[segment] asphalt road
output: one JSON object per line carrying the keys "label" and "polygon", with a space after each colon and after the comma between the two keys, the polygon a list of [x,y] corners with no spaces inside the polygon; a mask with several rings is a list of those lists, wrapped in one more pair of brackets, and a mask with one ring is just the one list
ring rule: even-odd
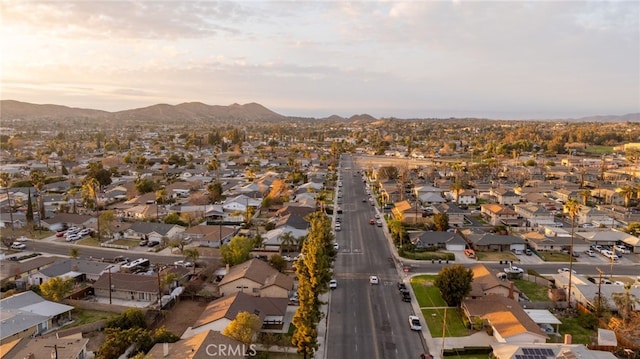
{"label": "asphalt road", "polygon": [[[421,334],[410,330],[407,317],[413,313],[410,303],[403,302],[397,288],[400,277],[381,227],[369,224],[369,220],[374,218],[375,208],[368,202],[361,202],[367,196],[361,176],[353,176],[353,165],[347,158],[341,166],[352,170],[341,170],[343,199],[342,230],[335,234],[340,247],[334,269],[334,276],[339,286],[331,292],[329,304],[326,358],[419,358],[420,354],[429,351],[424,347]],[[368,282],[371,275],[379,276],[380,284],[374,286]]]}

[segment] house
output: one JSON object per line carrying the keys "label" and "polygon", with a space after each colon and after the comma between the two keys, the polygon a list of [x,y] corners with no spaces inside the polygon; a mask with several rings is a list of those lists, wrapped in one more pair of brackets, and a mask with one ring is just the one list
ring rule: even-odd
{"label": "house", "polygon": [[204,310],[196,322],[184,332],[181,338],[186,339],[204,331],[212,330],[221,332],[228,326],[231,321],[235,319],[238,313],[245,312],[255,314],[262,320],[262,329],[275,329],[281,332],[286,332],[288,329],[288,325],[285,326],[285,316],[288,306],[288,298],[257,297],[241,292],[235,292],[235,293],[213,301]]}
{"label": "house", "polygon": [[513,284],[513,282],[503,279],[499,279],[496,272],[492,271],[483,264],[479,264],[472,267],[471,269],[473,273],[472,289],[468,296],[471,298],[478,298],[490,295],[498,295],[515,299],[519,298],[520,292]]}
{"label": "house", "polygon": [[14,340],[24,338],[41,334],[66,322],[71,319],[71,312],[74,308],[70,306],[46,300],[32,291],[26,291],[0,300],[0,316],[1,320],[0,324],[1,328],[0,333],[0,344],[5,344]]}
{"label": "house", "polygon": [[472,299],[465,299],[461,305],[461,308],[464,314],[471,323],[481,320],[492,329],[492,335],[499,343],[544,343],[549,338],[540,328],[526,313],[516,300],[503,296],[494,294]]}
{"label": "house", "polygon": [[492,190],[492,195],[496,197],[496,200],[498,204],[507,206],[516,204],[520,202],[520,196],[514,190],[510,189],[501,188],[497,188]]}
{"label": "house", "polygon": [[584,206],[581,207],[576,217],[576,221],[578,224],[591,223],[595,222],[605,224],[609,224],[609,225],[613,224],[614,219],[608,214],[598,209]]}
{"label": "house", "polygon": [[238,229],[233,227],[219,224],[211,225],[204,223],[190,228],[179,234],[184,244],[185,243],[193,242],[200,246],[218,248],[224,244],[229,242],[233,236],[234,236],[238,233]]}
{"label": "house", "polygon": [[529,204],[523,203],[525,204],[518,204],[514,205],[514,210],[516,214],[526,220],[528,226],[532,227],[536,227],[542,225],[553,225],[555,221],[554,215],[548,210],[544,207],[539,205]]}
{"label": "house", "polygon": [[489,233],[478,235],[473,234],[467,236],[467,240],[475,251],[508,251],[517,250],[524,251],[526,248],[526,243],[524,239],[520,237],[509,235],[500,235]]}
{"label": "house", "polygon": [[[571,237],[569,232],[561,228],[551,227],[544,227],[544,233],[542,233],[535,231],[522,234],[522,236],[531,248],[537,251],[553,251],[568,250],[571,246]],[[573,245],[573,251],[580,253],[589,249],[589,243],[583,239],[577,236],[574,236]]]}
{"label": "house", "polygon": [[59,338],[54,336],[17,339],[8,343],[3,343],[0,347],[0,358],[48,358],[83,359],[88,358],[87,345],[90,339],[82,338],[81,334],[72,336]]}
{"label": "house", "polygon": [[245,292],[258,297],[289,298],[289,293],[294,289],[294,282],[293,278],[279,272],[268,264],[261,260],[257,259],[253,259],[237,265],[230,268],[228,272],[218,285],[220,295],[227,296],[237,292]]}
{"label": "house", "polygon": [[514,210],[507,206],[500,204],[482,204],[481,207],[481,213],[488,218],[490,224],[494,226],[505,225],[511,226],[511,225],[519,223],[518,218],[518,214]]}
{"label": "house", "polygon": [[640,239],[630,234],[629,234],[615,230],[607,230],[603,231],[583,232],[576,232],[576,237],[583,239],[590,245],[604,245],[613,246],[621,242],[631,249],[633,253],[640,253]]}
{"label": "house", "polygon": [[26,261],[20,261],[4,260],[0,261],[0,283],[4,284],[11,281],[15,281],[19,288],[25,288],[28,283],[27,279],[30,274],[35,273],[42,269],[50,265],[60,258],[58,257],[39,256]]}
{"label": "house", "polygon": [[[459,190],[457,203],[460,204],[466,205],[475,204],[477,203],[477,197],[475,193],[471,190],[463,190],[465,191],[460,191]],[[454,197],[455,199],[455,194]]]}
{"label": "house", "polygon": [[[611,299],[614,293],[624,294],[625,290],[624,286],[615,284],[611,284],[611,281],[604,281],[599,286],[597,277],[591,280],[587,277],[579,274],[573,274],[571,281],[571,300],[575,303],[579,303],[584,306],[591,309],[595,308],[594,302],[596,302],[599,295],[608,299],[607,304],[612,311],[618,311],[615,302]],[[553,277],[558,288],[563,288],[566,292],[569,282],[569,273],[555,273]],[[629,291],[630,295],[640,298],[640,286],[632,286]]]}
{"label": "house", "polygon": [[425,219],[422,214],[423,210],[416,204],[412,205],[412,204],[405,200],[405,201],[396,202],[392,210],[392,213],[395,218],[396,219],[405,223],[424,223]]}
{"label": "house", "polygon": [[468,212],[461,209],[454,203],[442,203],[438,204],[433,204],[433,213],[436,214],[442,213],[447,214],[448,218],[448,222],[450,226],[455,227],[462,227],[465,222],[465,216]]}
{"label": "house", "polygon": [[244,359],[248,356],[253,356],[255,351],[254,346],[249,346],[241,342],[226,336],[217,331],[210,330],[206,330],[187,338],[178,341],[174,343],[156,343],[146,355],[151,358],[178,359],[207,359],[213,357],[223,359]]}
{"label": "house", "polygon": [[56,230],[58,226],[66,225],[69,226],[74,226],[88,228],[95,228],[96,226],[97,220],[95,216],[87,215],[83,215],[71,213],[57,213],[54,217],[41,220],[41,225],[51,230]]}
{"label": "house", "polygon": [[421,232],[413,232],[409,234],[410,242],[417,248],[424,248],[433,247],[445,249],[451,251],[463,251],[466,247],[466,241],[456,232],[423,231]]}
{"label": "house", "polygon": [[125,237],[134,238],[145,238],[151,241],[161,242],[163,238],[173,239],[178,238],[185,229],[185,227],[179,225],[153,222],[135,222],[125,232]]}
{"label": "house", "polygon": [[65,278],[74,278],[78,282],[95,282],[102,274],[107,273],[110,267],[112,272],[119,272],[119,265],[110,263],[77,259],[65,259],[63,260],[58,260],[54,263],[28,276],[28,281],[30,285],[39,285],[52,278],[58,277]]}
{"label": "house", "polygon": [[511,344],[501,343],[491,345],[493,350],[491,357],[498,359],[531,359],[539,357],[542,359],[553,359],[557,358],[568,359],[572,358],[589,359],[614,359],[618,358],[613,353],[588,349],[584,344],[571,344],[570,339],[565,338],[565,343],[538,343],[534,344],[518,343]]}
{"label": "house", "polygon": [[95,296],[101,299],[101,303],[107,300],[113,302],[113,300],[126,301],[129,305],[144,306],[157,302],[160,295],[159,280],[157,275],[136,274],[126,273],[104,273],[93,285]]}
{"label": "house", "polygon": [[274,217],[277,220],[275,229],[269,231],[262,235],[263,240],[263,247],[265,248],[281,250],[287,249],[287,251],[293,248],[298,248],[298,242],[292,243],[283,243],[283,237],[288,233],[293,239],[297,240],[307,235],[308,233],[309,222],[302,216],[292,213],[279,217]]}

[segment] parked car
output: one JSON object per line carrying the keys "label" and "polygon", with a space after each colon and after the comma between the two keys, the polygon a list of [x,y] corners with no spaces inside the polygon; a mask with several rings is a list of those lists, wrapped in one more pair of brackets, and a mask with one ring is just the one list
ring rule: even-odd
{"label": "parked car", "polygon": [[531,249],[527,249],[529,248],[525,249],[524,253],[526,254],[524,255],[531,256],[532,256],[533,252],[532,253]]}
{"label": "parked car", "polygon": [[72,234],[67,236],[66,241],[70,242],[79,240],[83,237],[78,234]]}
{"label": "parked car", "polygon": [[22,250],[26,248],[26,245],[23,243],[17,242],[13,242],[10,248],[16,250]]}
{"label": "parked car", "polygon": [[421,331],[422,329],[420,321],[418,317],[414,315],[409,315],[408,322],[409,320],[410,329],[413,330],[417,331]]}
{"label": "parked car", "polygon": [[339,245],[336,241],[335,243],[334,241],[333,246],[335,250],[339,250]]}
{"label": "parked car", "polygon": [[337,280],[333,279],[331,279],[329,283],[329,288],[332,289],[336,289],[337,287]]}
{"label": "parked car", "polygon": [[513,274],[517,274],[524,273],[524,269],[516,266],[512,266],[507,268],[506,269],[505,267],[503,271],[508,274],[510,273]]}
{"label": "parked car", "polygon": [[464,252],[467,257],[471,258],[475,258],[476,256],[475,251],[472,249],[465,249]]}
{"label": "parked car", "polygon": [[411,297],[409,292],[407,291],[403,291],[405,292],[399,292],[401,293],[401,297],[404,302],[409,302],[411,301]]}
{"label": "parked car", "polygon": [[596,254],[595,253],[593,250],[586,250],[585,253],[587,255],[590,257],[595,257]]}
{"label": "parked car", "polygon": [[377,221],[376,219],[376,224],[378,227],[382,227],[383,224],[381,220],[379,218]]}
{"label": "parked car", "polygon": [[161,243],[157,241],[151,241],[148,243],[148,247],[154,247],[159,245]]}
{"label": "parked car", "polygon": [[375,219],[370,219],[369,224],[374,225],[375,223]]}
{"label": "parked car", "polygon": [[149,240],[142,240],[139,242],[139,246],[147,246],[149,242],[147,241]]}
{"label": "parked car", "polygon": [[370,284],[375,285],[379,284],[379,278],[377,276],[373,275],[371,275],[369,280]]}

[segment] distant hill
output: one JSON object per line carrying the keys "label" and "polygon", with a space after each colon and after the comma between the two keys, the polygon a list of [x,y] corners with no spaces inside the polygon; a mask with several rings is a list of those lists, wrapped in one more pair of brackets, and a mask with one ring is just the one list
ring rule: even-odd
{"label": "distant hill", "polygon": [[[82,119],[113,120],[112,119],[151,121],[190,121],[197,120],[201,121],[218,120],[234,122],[240,120],[248,122],[265,121],[318,120],[316,119],[281,115],[257,103],[239,104],[232,104],[227,106],[215,105],[209,105],[199,102],[182,103],[177,105],[159,104],[146,107],[115,112],[90,109],[76,108],[51,104],[35,104],[11,100],[0,100],[0,119],[8,120],[17,119],[45,119],[49,120]],[[640,122],[640,112],[622,115],[607,115],[591,116],[574,119],[538,119],[537,121],[604,122]],[[332,115],[319,120],[335,122],[374,122],[379,120],[368,114],[358,114],[347,118],[336,115]]]}
{"label": "distant hill", "polygon": [[54,119],[77,118],[104,119],[149,120],[199,120],[213,119],[234,120],[284,120],[289,117],[276,113],[257,103],[242,104],[233,104],[228,106],[208,105],[199,102],[185,103],[177,105],[159,104],[142,108],[114,112],[66,107],[67,106],[34,104],[10,100],[1,100],[0,105],[0,119]]}

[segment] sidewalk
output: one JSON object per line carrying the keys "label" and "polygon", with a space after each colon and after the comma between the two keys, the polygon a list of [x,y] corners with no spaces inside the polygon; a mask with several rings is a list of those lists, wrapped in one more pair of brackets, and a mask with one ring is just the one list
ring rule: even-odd
{"label": "sidewalk", "polygon": [[326,359],[326,355],[327,337],[326,333],[328,328],[329,319],[328,312],[329,314],[328,307],[330,304],[330,291],[325,293],[320,296],[320,301],[325,303],[327,303],[321,306],[320,310],[323,315],[317,326],[317,337],[318,349],[315,351],[314,356],[317,359]]}

